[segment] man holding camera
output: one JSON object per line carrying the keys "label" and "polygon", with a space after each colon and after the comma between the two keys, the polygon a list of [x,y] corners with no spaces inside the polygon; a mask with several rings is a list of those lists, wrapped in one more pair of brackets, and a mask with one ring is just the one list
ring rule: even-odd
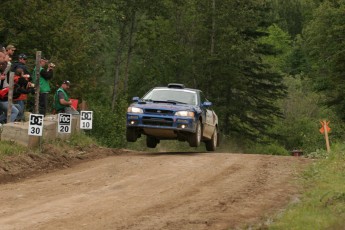
{"label": "man holding camera", "polygon": [[[39,113],[44,115],[45,116],[47,111],[48,103],[48,95],[51,90],[49,83],[50,80],[53,76],[53,70],[55,66],[52,62],[48,64],[48,61],[46,58],[42,57],[39,64],[40,64],[40,71],[39,69],[40,76],[39,83],[40,87],[39,102]],[[33,83],[36,84],[36,67],[35,67],[32,75]],[[47,64],[49,65],[48,66],[46,70],[45,67]]]}

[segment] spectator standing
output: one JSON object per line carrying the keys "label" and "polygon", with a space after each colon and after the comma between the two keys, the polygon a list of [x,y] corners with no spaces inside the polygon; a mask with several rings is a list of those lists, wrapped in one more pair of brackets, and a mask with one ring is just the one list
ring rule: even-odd
{"label": "spectator standing", "polygon": [[70,87],[70,82],[67,80],[65,80],[61,85],[61,86],[56,92],[54,96],[54,109],[55,109],[57,113],[80,114],[78,113],[80,112],[76,111],[72,106],[71,108],[72,102],[67,92],[67,91]]}
{"label": "spectator standing", "polygon": [[[40,74],[40,78],[39,85],[40,83],[39,103],[39,113],[44,115],[45,116],[47,111],[48,101],[48,96],[51,90],[49,83],[50,80],[53,76],[53,70],[55,66],[54,64],[50,63],[47,68],[46,68],[48,61],[48,60],[42,57],[39,62],[40,68],[39,72]],[[32,74],[33,83],[36,84],[36,67],[35,67]]]}
{"label": "spectator standing", "polygon": [[7,61],[12,61],[12,57],[16,49],[14,45],[8,45],[6,48]]}
{"label": "spectator standing", "polygon": [[[0,51],[0,74],[1,76],[4,72],[7,66],[7,62],[5,61],[5,57],[6,57],[5,53]],[[3,80],[2,78],[1,80]]]}
{"label": "spectator standing", "polygon": [[[4,83],[6,80],[6,76],[2,74],[5,70],[7,65],[6,56],[6,54],[2,52],[0,52],[0,76],[0,90],[2,90],[6,87],[4,87]],[[0,123],[5,123],[7,119],[8,103],[8,98],[4,97],[3,99],[0,99]],[[14,122],[17,117],[19,113],[19,109],[15,106],[13,104],[10,120],[11,118],[11,122]]]}
{"label": "spectator standing", "polygon": [[[4,73],[6,69],[8,63],[6,59],[6,55],[4,52],[0,52],[0,90],[3,90],[5,87],[6,80],[6,76]],[[0,99],[0,122],[1,124],[6,122],[7,118],[8,102],[8,97],[3,97],[5,98]],[[10,120],[11,118],[11,122],[14,122],[16,119],[19,113],[19,110],[17,106],[13,105],[12,106],[12,110]]]}
{"label": "spectator standing", "polygon": [[27,99],[27,94],[32,93],[34,93],[34,89],[33,86],[34,86],[28,79],[27,75],[24,75],[24,73],[23,69],[19,68],[17,68],[15,72],[14,79],[14,86],[13,99],[14,103],[18,105],[17,107],[19,110],[19,114],[17,118],[17,120],[22,120],[24,119],[24,115],[25,107]]}
{"label": "spectator standing", "polygon": [[27,55],[23,54],[20,54],[18,57],[18,61],[14,62],[12,68],[12,72],[16,72],[17,68],[21,68],[23,70],[24,74],[25,75],[29,75],[29,76],[25,76],[27,77],[31,77],[30,76],[30,73],[26,65],[27,59]]}

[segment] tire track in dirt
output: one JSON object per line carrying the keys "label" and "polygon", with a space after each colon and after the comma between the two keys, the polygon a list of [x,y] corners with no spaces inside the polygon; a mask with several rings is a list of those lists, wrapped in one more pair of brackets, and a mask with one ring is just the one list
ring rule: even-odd
{"label": "tire track in dirt", "polygon": [[307,160],[303,158],[219,153],[159,153],[155,154],[145,153],[129,153],[109,157],[84,163],[68,169],[58,171],[16,183],[0,185],[0,201],[2,208],[0,212],[0,229],[136,229],[225,229],[229,227],[233,228],[247,224],[254,223],[285,206],[298,190],[294,183],[296,174],[307,164]]}

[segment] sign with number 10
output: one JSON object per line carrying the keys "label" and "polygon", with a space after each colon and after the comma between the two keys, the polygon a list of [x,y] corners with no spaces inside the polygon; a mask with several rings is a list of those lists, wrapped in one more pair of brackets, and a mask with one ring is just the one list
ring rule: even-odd
{"label": "sign with number 10", "polygon": [[80,129],[92,129],[92,123],[93,115],[93,111],[81,111],[80,116]]}

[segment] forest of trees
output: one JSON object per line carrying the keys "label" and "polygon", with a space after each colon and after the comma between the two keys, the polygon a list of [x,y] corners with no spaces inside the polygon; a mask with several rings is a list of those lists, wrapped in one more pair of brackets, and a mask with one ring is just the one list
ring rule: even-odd
{"label": "forest of trees", "polygon": [[345,28],[345,2],[340,0],[187,0],[94,0],[90,1],[44,0],[3,0],[0,18],[0,41],[3,45],[14,44],[17,48],[14,58],[21,53],[28,54],[30,68],[34,65],[36,51],[40,51],[58,66],[52,81],[53,91],[64,78],[72,81],[71,96],[86,101],[95,114],[94,128],[90,134],[109,147],[126,147],[124,131],[126,109],[133,96],[141,96],[152,87],[166,85],[171,82],[182,83],[189,87],[201,89],[214,104],[213,108],[220,118],[220,126],[225,146],[257,152],[263,145],[266,152],[280,154],[293,149],[301,149],[306,152],[312,152],[325,147],[323,136],[319,132],[320,120],[329,120],[332,129],[331,142],[342,141],[344,136],[345,106],[345,64],[345,49]]}

